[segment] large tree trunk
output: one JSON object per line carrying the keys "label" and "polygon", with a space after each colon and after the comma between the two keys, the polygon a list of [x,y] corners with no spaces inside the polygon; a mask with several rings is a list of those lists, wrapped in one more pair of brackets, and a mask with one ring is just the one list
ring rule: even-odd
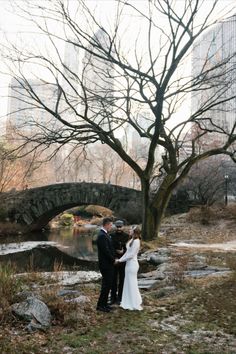
{"label": "large tree trunk", "polygon": [[145,180],[141,181],[142,189],[142,238],[145,240],[151,240],[157,237],[158,232],[157,227],[157,222],[158,218],[157,213],[157,209],[152,206],[151,204],[149,186],[149,181]]}
{"label": "large tree trunk", "polygon": [[153,198],[150,194],[149,182],[146,181],[142,182],[142,206],[143,210],[142,217],[142,236],[143,240],[147,241],[152,240],[158,237],[158,235],[163,217],[164,217],[166,209],[168,205],[173,190],[170,186],[173,179],[173,175],[172,178],[168,178],[163,182],[161,187],[156,193]]}

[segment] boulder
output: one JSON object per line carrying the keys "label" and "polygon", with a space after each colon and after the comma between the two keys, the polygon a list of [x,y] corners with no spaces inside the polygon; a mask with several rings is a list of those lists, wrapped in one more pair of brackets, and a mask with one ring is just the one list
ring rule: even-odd
{"label": "boulder", "polygon": [[30,322],[28,326],[27,327],[29,331],[34,331],[32,330],[40,329],[45,330],[50,327],[51,323],[51,314],[46,304],[40,300],[34,297],[28,297],[25,301],[18,303],[16,303],[12,305],[12,310],[14,314],[25,320]]}

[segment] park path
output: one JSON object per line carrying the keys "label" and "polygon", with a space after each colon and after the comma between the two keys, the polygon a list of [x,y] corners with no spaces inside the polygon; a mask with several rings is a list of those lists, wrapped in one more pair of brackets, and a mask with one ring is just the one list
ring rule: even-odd
{"label": "park path", "polygon": [[194,243],[178,242],[171,244],[172,246],[182,248],[195,248],[209,250],[213,250],[232,251],[236,251],[236,240],[232,241],[231,241],[220,243],[213,243],[209,244],[199,243]]}

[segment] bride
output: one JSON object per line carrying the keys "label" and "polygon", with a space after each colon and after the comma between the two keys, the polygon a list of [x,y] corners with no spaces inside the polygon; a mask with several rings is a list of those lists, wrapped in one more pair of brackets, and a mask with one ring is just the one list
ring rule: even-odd
{"label": "bride", "polygon": [[128,241],[126,246],[127,250],[125,254],[120,258],[115,263],[126,262],[125,271],[125,277],[122,298],[120,306],[124,309],[135,310],[142,310],[141,303],[142,305],[142,299],[138,287],[137,275],[139,267],[139,263],[138,262],[137,257],[140,247],[141,231],[137,226],[130,230],[130,235],[132,238]]}

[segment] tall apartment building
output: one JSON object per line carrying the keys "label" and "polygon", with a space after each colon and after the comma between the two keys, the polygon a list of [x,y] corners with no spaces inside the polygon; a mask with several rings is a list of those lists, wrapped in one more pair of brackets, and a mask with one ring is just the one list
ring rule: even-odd
{"label": "tall apartment building", "polygon": [[[57,175],[57,170],[61,163],[61,159],[60,154],[53,158],[47,161],[55,146],[51,146],[37,154],[31,153],[31,151],[35,145],[33,141],[35,136],[40,136],[44,132],[46,133],[60,130],[58,122],[52,115],[30,98],[24,88],[25,83],[24,83],[13,78],[10,83],[9,87],[8,110],[8,117],[6,123],[6,139],[10,147],[17,146],[27,143],[21,151],[27,155],[20,160],[24,166],[24,161],[32,161],[30,168],[24,179],[24,183],[30,187],[43,185],[58,182],[60,182],[60,178]],[[50,109],[54,110],[57,99],[57,90],[56,86],[44,83],[42,81],[34,79],[29,79],[28,83],[40,98]]]}
{"label": "tall apartment building", "polygon": [[64,56],[64,64],[63,73],[64,77],[62,81],[62,86],[66,94],[68,100],[73,106],[77,106],[79,102],[78,93],[77,95],[79,89],[80,91],[78,78],[80,74],[79,70],[81,70],[81,54],[79,48],[73,44],[73,39],[67,39],[69,40],[65,43]]}
{"label": "tall apartment building", "polygon": [[[113,75],[113,64],[106,61],[95,57],[88,52],[86,52],[83,61],[83,79],[84,85],[86,92],[87,100],[89,108],[89,118],[93,120],[98,124],[105,130],[109,131],[112,127],[114,123],[110,121],[113,120],[111,116],[113,111],[112,109],[113,95],[114,80]],[[94,36],[94,41],[100,43],[104,47],[108,47],[108,43],[106,41],[105,35],[102,30],[98,30]],[[97,50],[92,46],[90,47],[91,51]]]}
{"label": "tall apartment building", "polygon": [[[55,118],[30,97],[24,87],[26,84],[13,78],[10,83],[9,87],[8,102],[8,116],[6,124],[6,134],[8,139],[17,140],[17,131],[21,135],[25,134],[30,135],[38,131],[44,127],[48,129],[52,129],[56,128],[58,124]],[[54,85],[48,84],[36,79],[29,79],[28,84],[40,98],[50,109],[54,110],[55,108],[57,97],[57,89]]]}
{"label": "tall apartment building", "polygon": [[[202,35],[194,45],[192,57],[192,75],[194,79],[199,75],[203,75],[206,80],[210,79],[211,81],[205,81],[201,88],[201,91],[193,91],[192,96],[192,112],[195,112],[199,105],[210,102],[214,102],[214,100],[224,99],[235,95],[236,89],[236,69],[233,70],[233,67],[236,62],[236,58],[234,54],[236,53],[236,14],[219,22],[206,31]],[[228,102],[223,103],[212,108],[204,115],[207,119],[203,122],[200,123],[207,128],[219,131],[223,129],[228,133],[231,131],[235,123],[236,115],[236,99],[233,99]],[[206,75],[207,71],[221,63],[223,60],[227,61],[226,65],[214,69],[214,73],[209,71]],[[220,134],[218,134],[218,138],[220,138]]]}

